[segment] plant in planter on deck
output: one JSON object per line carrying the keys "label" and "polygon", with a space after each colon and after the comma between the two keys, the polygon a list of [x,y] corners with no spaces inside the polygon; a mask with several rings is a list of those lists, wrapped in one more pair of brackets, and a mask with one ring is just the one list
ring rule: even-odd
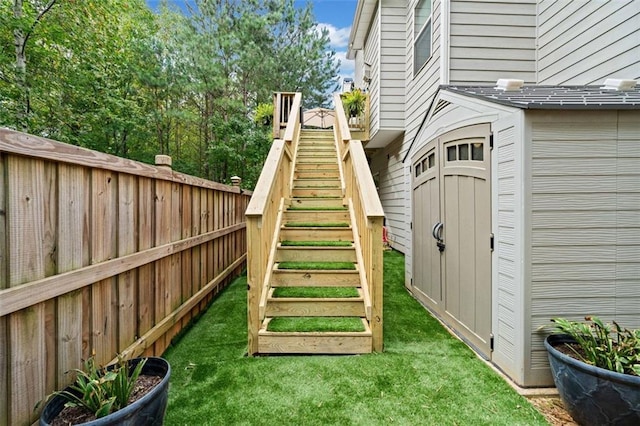
{"label": "plant in planter on deck", "polygon": [[640,425],[640,330],[623,329],[618,323],[605,324],[596,316],[585,318],[586,322],[579,322],[558,318],[551,319],[554,324],[554,333],[546,338],[545,343],[554,380],[565,406],[574,419],[581,425]]}
{"label": "plant in planter on deck", "polygon": [[350,125],[353,118],[357,120],[365,110],[366,96],[360,89],[355,89],[351,91],[342,94],[342,100],[344,108],[346,114],[350,119]]}
{"label": "plant in planter on deck", "polygon": [[[162,425],[167,402],[168,382],[170,374],[169,364],[163,358],[137,358],[127,361],[119,356],[119,362],[106,368],[100,368],[92,357],[84,362],[84,368],[75,370],[77,377],[74,383],[62,391],[54,392],[52,399],[48,401],[40,417],[40,425],[54,424],[54,419],[63,414],[70,424],[129,425]],[[147,375],[147,381],[143,384],[137,380]],[[66,407],[73,411],[64,411]]]}

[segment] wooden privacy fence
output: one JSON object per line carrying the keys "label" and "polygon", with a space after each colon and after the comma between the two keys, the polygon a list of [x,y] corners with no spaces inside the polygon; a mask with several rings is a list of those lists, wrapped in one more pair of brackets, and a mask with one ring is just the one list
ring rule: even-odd
{"label": "wooden privacy fence", "polygon": [[193,316],[198,314],[219,290],[243,270],[246,259],[246,227],[244,216],[250,194],[240,189],[173,172],[169,164],[156,167],[0,128],[0,425],[29,425],[39,416],[34,407],[45,395],[68,384],[71,379],[66,372],[81,365],[81,360],[94,354],[99,363],[106,364],[119,353],[129,356],[162,354],[175,336]]}

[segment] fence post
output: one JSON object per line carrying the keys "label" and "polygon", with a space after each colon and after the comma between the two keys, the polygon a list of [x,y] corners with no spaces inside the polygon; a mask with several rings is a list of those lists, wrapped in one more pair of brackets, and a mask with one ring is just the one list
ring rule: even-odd
{"label": "fence post", "polygon": [[155,158],[155,165],[163,169],[171,170],[172,166],[172,159],[170,156],[166,155],[156,155]]}

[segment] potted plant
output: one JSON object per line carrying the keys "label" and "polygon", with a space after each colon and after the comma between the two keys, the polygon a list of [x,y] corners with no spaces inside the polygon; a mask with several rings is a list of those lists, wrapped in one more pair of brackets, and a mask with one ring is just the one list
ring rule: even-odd
{"label": "potted plant", "polygon": [[342,99],[345,112],[349,118],[349,124],[358,124],[357,121],[364,111],[365,107],[366,99],[366,95],[359,89],[354,89],[353,91],[347,92],[342,95]]}
{"label": "potted plant", "polygon": [[158,357],[138,358],[127,361],[119,356],[119,362],[104,369],[98,366],[92,357],[85,362],[83,370],[75,370],[77,377],[74,383],[62,391],[54,392],[42,411],[39,425],[63,424],[67,425],[76,424],[99,425],[162,425],[167,404],[170,367],[167,361]]}
{"label": "potted plant", "polygon": [[615,322],[606,325],[598,317],[585,317],[586,322],[575,322],[560,318],[553,319],[555,334],[547,336],[545,343],[555,384],[566,409],[580,425],[640,425],[640,330],[623,329]]}

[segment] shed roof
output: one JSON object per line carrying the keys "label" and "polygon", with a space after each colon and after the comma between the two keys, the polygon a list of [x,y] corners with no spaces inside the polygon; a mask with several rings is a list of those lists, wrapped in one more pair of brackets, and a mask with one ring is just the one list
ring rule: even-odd
{"label": "shed roof", "polygon": [[640,86],[630,90],[617,90],[605,89],[600,86],[548,86],[538,85],[524,86],[520,89],[514,90],[503,90],[493,86],[468,86],[442,85],[440,89],[513,107],[524,109],[583,109],[587,110],[600,109],[640,109]]}

